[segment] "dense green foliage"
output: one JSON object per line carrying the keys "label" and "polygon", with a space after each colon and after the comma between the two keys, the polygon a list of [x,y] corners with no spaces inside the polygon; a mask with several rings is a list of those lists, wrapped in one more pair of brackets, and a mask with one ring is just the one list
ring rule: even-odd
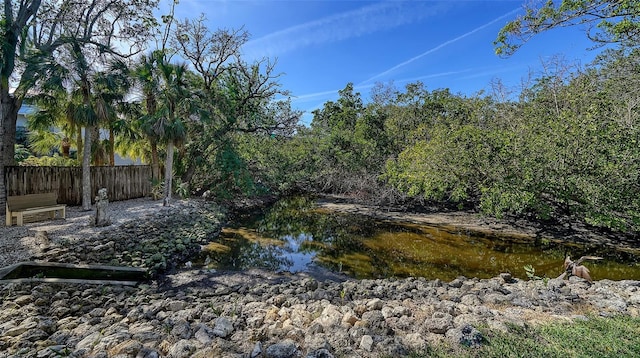
{"label": "dense green foliage", "polygon": [[[385,204],[408,200],[474,207],[491,216],[525,215],[543,219],[563,218],[627,232],[637,231],[640,226],[640,130],[638,117],[636,88],[640,77],[636,64],[640,53],[630,50],[608,51],[589,67],[584,69],[557,64],[555,69],[534,79],[531,86],[523,89],[517,99],[503,100],[499,93],[469,97],[453,94],[444,89],[429,91],[420,83],[409,84],[403,91],[380,87],[372,94],[373,102],[365,104],[349,83],[336,102],[329,102],[315,112],[311,127],[300,131],[292,138],[272,139],[261,144],[255,143],[246,159],[259,160],[269,173],[266,182],[280,187],[348,194]],[[264,148],[266,144],[278,146],[279,150],[257,151],[256,147]]]}

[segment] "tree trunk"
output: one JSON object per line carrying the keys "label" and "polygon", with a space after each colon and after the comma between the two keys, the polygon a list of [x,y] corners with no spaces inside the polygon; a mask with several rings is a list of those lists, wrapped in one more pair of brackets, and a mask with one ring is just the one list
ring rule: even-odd
{"label": "tree trunk", "polygon": [[115,166],[115,137],[113,128],[109,128],[109,165],[111,166]]}
{"label": "tree trunk", "polygon": [[91,175],[90,171],[91,155],[91,142],[92,138],[93,126],[85,126],[85,131],[82,162],[82,209],[85,211],[90,211],[92,207],[91,202]]}
{"label": "tree trunk", "polygon": [[83,155],[84,151],[82,135],[82,126],[78,124],[77,128],[77,132],[76,137],[77,146],[76,157],[78,161],[82,162]]}
{"label": "tree trunk", "polygon": [[168,206],[170,202],[171,198],[172,188],[171,183],[172,185],[172,169],[173,165],[174,145],[173,141],[169,141],[167,145],[167,153],[165,169],[165,184],[164,188],[165,192],[163,206]]}
{"label": "tree trunk", "polygon": [[154,181],[158,181],[159,183],[160,178],[159,157],[158,150],[157,141],[153,140],[150,140],[151,148],[151,158],[152,176],[152,180]]}
{"label": "tree trunk", "polygon": [[0,149],[2,164],[6,166],[15,165],[15,157],[14,159],[16,138],[15,136],[17,117],[21,102],[8,93],[2,93],[0,100],[0,121],[2,129],[1,142]]}
{"label": "tree trunk", "polygon": [[5,185],[5,166],[11,165],[15,165],[14,153],[15,155],[15,131],[18,111],[19,109],[19,102],[6,91],[4,89],[0,95],[0,208],[4,208],[6,203],[7,189]]}
{"label": "tree trunk", "polygon": [[100,137],[100,131],[98,125],[93,125],[95,126],[91,126],[91,153],[92,159],[91,163],[96,166],[101,166],[105,164],[105,156],[104,149],[101,142]]}

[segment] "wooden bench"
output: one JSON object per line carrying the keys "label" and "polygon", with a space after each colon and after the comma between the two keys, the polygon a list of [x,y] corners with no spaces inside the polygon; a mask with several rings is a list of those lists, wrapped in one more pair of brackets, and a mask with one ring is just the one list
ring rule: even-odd
{"label": "wooden bench", "polygon": [[24,222],[24,215],[36,214],[41,213],[50,212],[49,218],[54,219],[59,211],[61,219],[65,219],[65,211],[66,205],[57,203],[57,193],[45,193],[43,194],[32,194],[16,196],[8,196],[6,202],[6,226],[12,226],[12,220],[15,216],[17,226],[23,226]]}

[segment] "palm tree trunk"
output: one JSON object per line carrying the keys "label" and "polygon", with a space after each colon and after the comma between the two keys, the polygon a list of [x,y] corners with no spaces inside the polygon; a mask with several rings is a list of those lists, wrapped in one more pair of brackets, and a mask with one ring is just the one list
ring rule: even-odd
{"label": "palm tree trunk", "polygon": [[92,133],[93,129],[92,126],[87,126],[85,129],[85,134],[83,151],[82,166],[82,209],[86,211],[91,210],[91,177],[90,173],[91,151],[91,147]]}
{"label": "palm tree trunk", "polygon": [[109,128],[109,162],[110,166],[115,166],[115,143],[114,132],[113,128]]}
{"label": "palm tree trunk", "polygon": [[83,154],[83,148],[82,130],[82,126],[78,124],[77,127],[76,140],[77,146],[77,150],[76,155],[78,160],[82,162]]}
{"label": "palm tree trunk", "polygon": [[172,173],[174,150],[174,145],[173,141],[169,141],[167,145],[167,153],[165,169],[165,184],[164,188],[165,192],[163,206],[168,206],[170,202],[171,198],[172,186],[171,187],[172,181]]}
{"label": "palm tree trunk", "polygon": [[152,180],[155,181],[159,182],[160,178],[159,157],[157,141],[152,139],[150,140],[151,146],[151,158],[152,176]]}
{"label": "palm tree trunk", "polygon": [[93,165],[100,166],[104,165],[105,161],[104,151],[102,145],[100,138],[100,131],[98,125],[93,125],[95,126],[91,126],[91,147],[92,147],[90,152],[92,156],[92,161]]}

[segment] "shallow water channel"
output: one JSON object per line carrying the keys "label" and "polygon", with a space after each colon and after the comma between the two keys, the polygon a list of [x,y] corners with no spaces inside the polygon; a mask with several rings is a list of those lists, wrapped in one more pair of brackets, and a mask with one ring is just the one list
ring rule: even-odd
{"label": "shallow water channel", "polygon": [[585,255],[603,256],[603,261],[589,261],[584,263],[590,270],[593,279],[640,280],[640,255],[591,246],[565,245],[545,239],[536,241],[520,238],[488,235],[460,229],[445,228],[401,222],[382,221],[367,216],[319,210],[313,198],[298,197],[280,201],[263,211],[239,218],[233,226],[225,228],[216,240],[207,245],[201,257],[194,264],[216,269],[237,270],[259,267],[267,270],[296,272],[311,270],[317,267],[343,273],[355,278],[382,278],[415,276],[449,281],[459,276],[485,278],[495,277],[502,272],[510,272],[516,277],[525,279],[529,277],[524,267],[529,266],[535,270],[535,276],[554,278],[561,274],[564,257],[568,254],[575,258]]}

